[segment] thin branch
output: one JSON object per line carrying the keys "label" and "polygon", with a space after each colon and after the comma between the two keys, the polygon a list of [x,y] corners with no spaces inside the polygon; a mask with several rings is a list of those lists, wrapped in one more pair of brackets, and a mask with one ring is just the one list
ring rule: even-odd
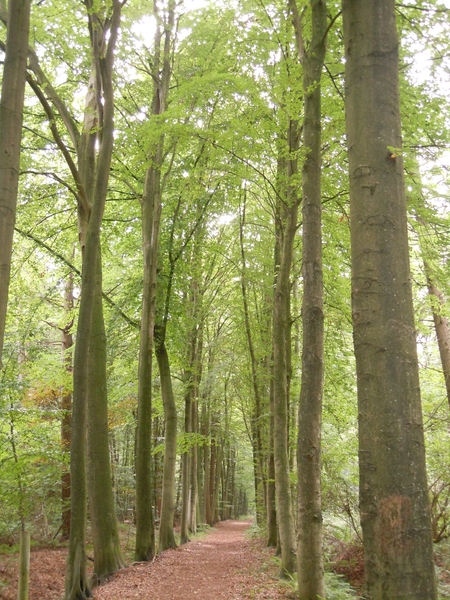
{"label": "thin branch", "polygon": [[302,31],[302,24],[303,16],[307,7],[305,6],[300,15],[297,4],[296,0],[288,0],[288,4],[292,15],[292,20],[294,28],[295,36],[297,44],[297,50],[300,62],[304,62],[303,61],[305,54],[305,48],[303,36]]}
{"label": "thin branch", "polygon": [[337,85],[335,81],[334,77],[330,71],[325,63],[324,64],[325,69],[331,80],[338,94],[344,102],[344,96],[343,94]]}
{"label": "thin branch", "polygon": [[326,30],[322,39],[322,42],[323,44],[326,39],[328,34],[335,22],[342,14],[342,10],[340,10],[331,20]]}
{"label": "thin branch", "polygon": [[269,185],[277,197],[282,201],[284,200],[281,197],[273,183],[269,180],[265,174],[255,166],[248,160],[240,156],[233,151],[229,149],[222,146],[215,141],[208,138],[204,137],[199,134],[193,134],[197,137],[202,140],[209,142],[214,148],[218,148],[231,155],[231,156],[252,169],[254,171],[263,178],[264,181],[269,184]]}
{"label": "thin branch", "polygon": [[37,82],[41,89],[45,89],[45,93],[57,110],[61,117],[66,127],[75,149],[78,149],[78,144],[80,137],[77,123],[70,114],[65,104],[61,99],[45,75],[41,68],[36,54],[33,49],[29,48],[29,68],[35,75]]}
{"label": "thin branch", "polygon": [[416,6],[412,4],[410,5],[406,5],[398,3],[396,3],[396,7],[411,9],[427,12],[440,13],[445,13],[450,11],[450,9],[448,8],[439,8],[441,9],[426,7]]}
{"label": "thin branch", "polygon": [[[43,241],[36,237],[32,234],[15,227],[15,231],[24,237],[28,238],[35,242],[39,246],[45,249],[53,256],[62,262],[81,278],[82,275],[80,270],[70,261]],[[107,303],[131,326],[136,329],[140,330],[140,322],[135,321],[125,313],[123,311],[105,292],[102,292],[102,296]]]}
{"label": "thin branch", "polygon": [[46,176],[50,177],[59,183],[63,186],[70,191],[77,200],[79,199],[76,190],[72,187],[65,181],[53,172],[38,171],[30,170],[20,171],[20,175],[29,174]]}
{"label": "thin branch", "polygon": [[27,81],[35,93],[41,103],[48,118],[51,131],[54,139],[58,147],[61,151],[71,172],[77,187],[77,193],[75,194],[78,202],[86,213],[89,214],[90,208],[79,174],[77,166],[76,166],[68,149],[61,137],[57,128],[54,114],[52,108],[40,87],[30,74],[27,74]]}

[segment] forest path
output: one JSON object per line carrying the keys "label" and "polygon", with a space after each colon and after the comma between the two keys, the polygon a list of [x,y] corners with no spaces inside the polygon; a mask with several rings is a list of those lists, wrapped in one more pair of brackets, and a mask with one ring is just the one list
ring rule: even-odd
{"label": "forest path", "polygon": [[271,559],[273,553],[264,548],[260,540],[249,539],[244,533],[251,523],[239,521],[225,521],[219,523],[205,536],[185,544],[174,550],[169,550],[160,555],[151,563],[138,563],[122,570],[102,586],[96,589],[94,594],[95,600],[129,600],[137,598],[141,600],[258,600],[286,598],[289,588],[276,579],[277,567]]}

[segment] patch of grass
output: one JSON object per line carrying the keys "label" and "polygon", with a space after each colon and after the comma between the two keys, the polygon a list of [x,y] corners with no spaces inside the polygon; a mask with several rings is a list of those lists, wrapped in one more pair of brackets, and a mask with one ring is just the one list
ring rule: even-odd
{"label": "patch of grass", "polygon": [[11,544],[7,543],[9,544],[0,544],[0,555],[4,555],[11,554],[19,552],[19,545],[17,544]]}

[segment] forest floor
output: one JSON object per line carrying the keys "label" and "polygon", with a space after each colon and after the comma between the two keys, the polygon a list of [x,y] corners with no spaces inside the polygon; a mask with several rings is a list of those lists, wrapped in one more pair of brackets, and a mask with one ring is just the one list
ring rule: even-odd
{"label": "forest floor", "polygon": [[[159,555],[150,563],[135,563],[117,573],[101,586],[94,590],[94,599],[99,600],[129,600],[138,598],[144,600],[274,600],[292,597],[292,587],[277,578],[279,568],[271,550],[265,548],[263,542],[246,534],[251,524],[249,521],[225,521],[219,523],[206,534],[174,550],[169,550]],[[60,600],[63,596],[66,549],[33,549],[31,557],[29,600]],[[17,555],[0,557],[0,600],[14,600],[17,596]]]}

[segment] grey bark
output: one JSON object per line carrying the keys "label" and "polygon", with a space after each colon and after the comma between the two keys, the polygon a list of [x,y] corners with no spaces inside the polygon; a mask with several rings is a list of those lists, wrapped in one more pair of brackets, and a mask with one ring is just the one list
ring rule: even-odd
{"label": "grey bark", "polygon": [[[86,510],[86,462],[87,466],[94,552],[95,572],[93,578],[94,585],[123,566],[124,562],[120,549],[111,480],[108,438],[106,373],[106,338],[104,330],[102,299],[102,277],[100,232],[107,192],[113,144],[114,114],[112,75],[114,52],[120,20],[121,2],[114,0],[108,28],[102,25],[102,15],[89,10],[92,51],[92,73],[86,100],[84,127],[77,146],[80,190],[79,215],[79,235],[83,256],[82,283],[74,360],[74,384],[72,417],[71,470],[72,491],[71,504],[72,522],[66,573],[66,600],[79,600],[90,596],[90,588],[87,582],[85,546]],[[97,156],[95,149],[97,130],[99,147]],[[86,8],[93,9],[90,3]],[[109,32],[108,42],[105,36]]]}
{"label": "grey bark", "polygon": [[7,22],[8,27],[0,104],[0,368],[2,363],[1,359],[3,347],[9,286],[14,227],[15,223],[18,191],[22,129],[24,94],[26,79],[27,60],[30,19],[30,0],[17,0],[9,2]]}
{"label": "grey bark", "polygon": [[346,66],[346,109],[350,186],[352,271],[352,312],[357,375],[359,426],[360,501],[364,548],[367,596],[371,600],[402,598],[429,600],[436,598],[430,514],[427,487],[424,444],[409,260],[404,176],[401,152],[392,152],[391,148],[401,148],[398,79],[398,41],[396,29],[394,0],[344,0],[343,7]]}
{"label": "grey bark", "polygon": [[165,345],[164,340],[158,341],[156,347],[156,352],[161,382],[161,388],[163,399],[165,419],[165,450],[164,454],[162,502],[159,538],[158,553],[170,548],[174,548],[177,546],[174,535],[175,487],[176,455],[177,433],[177,413],[172,386],[169,359]]}
{"label": "grey bark", "polygon": [[[62,329],[62,358],[65,370],[72,378],[73,372],[71,349],[73,346],[73,336],[72,332],[74,299],[73,294],[73,273],[69,273],[65,288],[65,296],[64,309],[68,323]],[[70,502],[71,493],[70,470],[65,470],[62,475],[61,482],[61,497],[63,505],[62,518],[61,536],[64,541],[70,539],[70,523],[71,519]],[[69,453],[71,440],[71,426],[72,394],[70,390],[65,390],[61,402],[61,409],[63,414],[61,422],[61,440],[63,452]]]}
{"label": "grey bark", "polygon": [[[303,331],[302,352],[302,374],[298,424],[297,468],[298,474],[298,532],[297,559],[299,596],[305,600],[314,600],[325,595],[322,537],[321,488],[321,432],[324,367],[324,329],[321,214],[321,76],[325,54],[325,39],[327,24],[326,3],[322,0],[311,0],[312,35],[309,47],[303,56],[303,80],[304,102],[303,143],[306,155],[302,170],[302,263],[303,285],[302,318]],[[301,30],[296,29],[297,38],[302,35]]]}
{"label": "grey bark", "polygon": [[[140,561],[151,560],[155,553],[154,517],[152,506],[151,461],[152,380],[153,367],[152,362],[154,338],[156,303],[157,271],[162,189],[161,178],[161,168],[163,161],[163,148],[164,140],[162,136],[149,151],[149,166],[146,175],[141,206],[142,210],[142,234],[143,240],[144,274],[138,377],[138,407],[136,461],[136,532],[135,559]],[[154,3],[154,15],[158,24],[155,37],[153,63],[153,86],[152,115],[162,115],[166,108],[171,73],[170,50],[174,20],[174,0],[169,0],[168,9],[168,19],[163,36],[161,23],[156,3]]]}
{"label": "grey bark", "polygon": [[289,577],[296,569],[296,555],[295,532],[291,501],[289,462],[288,403],[289,383],[288,360],[290,353],[286,347],[290,342],[290,275],[293,258],[295,234],[297,230],[298,209],[300,201],[295,189],[295,177],[297,173],[297,161],[295,155],[299,142],[297,122],[290,120],[288,131],[288,141],[289,158],[286,162],[281,161],[286,169],[285,173],[280,173],[281,189],[285,189],[283,206],[282,227],[277,230],[281,237],[279,265],[276,280],[273,309],[273,374],[274,396],[274,456],[276,499],[278,527],[281,549],[281,577]]}
{"label": "grey bark", "polygon": [[240,239],[241,267],[241,288],[244,316],[245,330],[250,360],[254,401],[254,407],[251,426],[254,461],[255,494],[256,506],[256,515],[257,523],[267,521],[267,509],[266,505],[267,499],[267,485],[265,473],[263,446],[262,407],[262,397],[260,381],[260,376],[258,372],[258,362],[256,356],[250,320],[247,286],[246,262],[244,240],[245,212],[246,207],[244,199],[240,221],[239,235]]}

